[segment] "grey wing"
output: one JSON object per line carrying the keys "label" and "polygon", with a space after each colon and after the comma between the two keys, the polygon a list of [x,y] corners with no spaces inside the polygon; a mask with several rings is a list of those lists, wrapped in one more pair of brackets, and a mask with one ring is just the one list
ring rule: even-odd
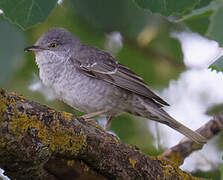
{"label": "grey wing", "polygon": [[168,103],[163,100],[158,96],[151,91],[150,92],[149,88],[144,82],[142,78],[123,65],[119,64],[111,55],[106,52],[99,50],[96,48],[87,45],[83,45],[78,54],[72,56],[71,59],[79,70],[85,73],[86,75],[101,79],[105,81],[127,90],[133,92],[150,99],[154,100],[160,104],[161,105],[169,105]]}

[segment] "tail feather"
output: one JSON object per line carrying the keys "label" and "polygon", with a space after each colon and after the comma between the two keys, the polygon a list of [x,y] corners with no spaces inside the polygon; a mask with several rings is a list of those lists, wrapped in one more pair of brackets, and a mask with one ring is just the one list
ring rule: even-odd
{"label": "tail feather", "polygon": [[173,119],[172,119],[168,121],[167,119],[167,123],[164,123],[176,130],[184,135],[190,139],[194,141],[199,144],[205,144],[207,141],[207,139],[198,133],[190,129],[177,121]]}
{"label": "tail feather", "polygon": [[131,109],[131,111],[127,111],[135,115],[144,117],[165,124],[181,133],[190,139],[194,141],[199,144],[203,144],[207,142],[207,139],[198,133],[190,129],[174,119],[157,104],[155,102],[148,99],[145,102],[145,99],[137,98],[138,102],[136,100],[137,104],[135,102],[133,108],[135,109]]}

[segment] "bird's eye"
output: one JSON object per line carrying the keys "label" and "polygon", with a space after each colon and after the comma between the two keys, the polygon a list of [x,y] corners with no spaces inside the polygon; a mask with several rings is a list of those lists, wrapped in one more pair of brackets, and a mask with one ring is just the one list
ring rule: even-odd
{"label": "bird's eye", "polygon": [[50,44],[50,47],[53,48],[57,47],[57,43],[55,42],[54,42]]}

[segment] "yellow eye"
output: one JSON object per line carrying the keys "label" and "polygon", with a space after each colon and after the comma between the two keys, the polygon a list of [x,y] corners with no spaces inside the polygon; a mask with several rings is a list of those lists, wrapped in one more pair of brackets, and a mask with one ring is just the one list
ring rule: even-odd
{"label": "yellow eye", "polygon": [[53,42],[50,46],[50,47],[55,48],[57,46],[56,42]]}

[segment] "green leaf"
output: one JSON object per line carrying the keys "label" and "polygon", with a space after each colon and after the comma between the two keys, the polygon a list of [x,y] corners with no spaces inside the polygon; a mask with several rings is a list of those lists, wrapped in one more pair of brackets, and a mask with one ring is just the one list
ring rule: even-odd
{"label": "green leaf", "polygon": [[[214,39],[215,40],[221,45],[223,45],[223,20],[222,22],[223,14],[223,4],[218,4],[220,3],[216,4],[217,9],[214,14],[210,17],[210,25],[208,30],[207,35],[210,39]],[[209,68],[210,68],[214,70],[221,71],[222,73],[223,69],[223,56],[222,56],[216,60]]]}
{"label": "green leaf", "polygon": [[221,56],[221,57],[214,62],[214,63],[209,66],[209,68],[211,68],[213,70],[219,71],[223,72],[223,56]]}
{"label": "green leaf", "polygon": [[223,5],[221,4],[217,4],[219,5],[217,9],[213,15],[211,16],[210,20],[210,24],[207,34],[208,37],[215,40],[221,44],[222,46],[223,42],[223,20],[222,22],[223,14]]}
{"label": "green leaf", "polygon": [[11,77],[12,77],[15,70],[23,64],[24,57],[24,51],[23,51],[25,44],[25,36],[23,32],[16,26],[15,25],[10,23],[4,19],[0,16],[0,28],[1,26],[0,35],[0,85],[1,87],[5,87],[5,86]]}
{"label": "green leaf", "polygon": [[165,16],[174,15],[172,14],[180,15],[180,16],[190,12],[194,9],[203,7],[208,5],[211,1],[212,0],[183,0],[179,1],[173,0],[134,0],[136,4],[140,7],[144,9],[147,9],[153,12],[154,13],[159,13]]}
{"label": "green leaf", "polygon": [[26,29],[36,24],[44,21],[48,16],[53,8],[56,6],[57,0],[1,0],[0,3],[0,7],[4,12],[4,16],[12,22],[16,24],[22,28],[22,29]]}
{"label": "green leaf", "polygon": [[200,0],[199,4],[196,5],[195,9],[197,9],[205,7],[209,5],[212,1],[213,0]]}
{"label": "green leaf", "polygon": [[203,35],[207,33],[210,22],[210,17],[214,12],[213,8],[210,6],[203,8],[194,10],[188,15],[183,16],[182,18],[176,21],[177,22],[181,22],[183,21],[192,31],[197,32]]}
{"label": "green leaf", "polygon": [[219,105],[215,105],[213,106],[208,108],[206,112],[206,114],[211,115],[212,115],[212,116],[220,113],[223,112],[223,104],[217,104]]}
{"label": "green leaf", "polygon": [[[223,180],[223,164],[221,164],[219,168],[221,176],[221,179],[219,180]],[[223,157],[222,158],[223,160]]]}
{"label": "green leaf", "polygon": [[192,18],[184,21],[185,24],[189,27],[191,31],[196,32],[202,35],[205,35],[207,33],[210,22],[209,16],[201,16],[203,17]]}

